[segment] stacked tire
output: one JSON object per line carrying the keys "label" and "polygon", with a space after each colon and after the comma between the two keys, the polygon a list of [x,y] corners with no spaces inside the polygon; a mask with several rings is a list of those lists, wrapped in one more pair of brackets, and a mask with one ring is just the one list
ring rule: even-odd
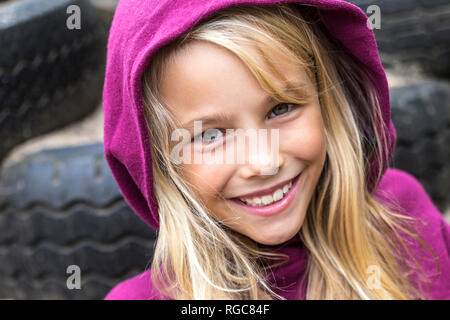
{"label": "stacked tire", "polygon": [[380,28],[374,31],[383,65],[386,69],[403,72],[407,69],[421,72],[420,77],[426,79],[390,89],[392,118],[398,134],[397,147],[391,166],[407,171],[418,178],[441,211],[445,212],[450,205],[450,136],[450,84],[448,80],[450,76],[450,0],[350,0],[358,6],[371,18],[379,8]]}
{"label": "stacked tire", "polygon": [[348,1],[357,5],[371,17],[375,11],[371,11],[370,7],[376,5],[380,10],[380,29],[374,29],[375,34],[385,68],[395,68],[399,65],[415,65],[425,74],[446,78],[450,78],[450,0],[354,0]]}
{"label": "stacked tire", "polygon": [[[0,2],[0,88],[0,162],[14,146],[26,140],[62,127],[81,119],[93,111],[101,101],[105,64],[106,30],[98,18],[98,14],[88,0],[12,0]],[[80,15],[80,29],[68,28],[67,21],[73,12],[68,10],[69,6],[76,6]]]}
{"label": "stacked tire", "polygon": [[425,80],[390,90],[392,114],[392,119],[397,131],[397,145],[392,166],[407,171],[416,177],[423,185],[441,212],[446,212],[450,204],[450,83],[445,81]]}
{"label": "stacked tire", "polygon": [[[123,199],[106,163],[103,154],[103,144],[91,145],[43,151],[9,167],[3,168],[0,174],[0,298],[31,299],[102,299],[115,284],[140,272],[151,262],[156,233],[136,216]],[[79,267],[81,289],[71,288],[66,282],[73,273],[67,273],[69,265]]]}

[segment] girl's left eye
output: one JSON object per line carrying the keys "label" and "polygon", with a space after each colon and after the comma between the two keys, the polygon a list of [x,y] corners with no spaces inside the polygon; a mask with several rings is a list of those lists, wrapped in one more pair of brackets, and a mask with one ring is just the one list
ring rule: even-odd
{"label": "girl's left eye", "polygon": [[[269,115],[269,118],[272,118],[281,115],[290,111],[294,108],[295,105],[290,103],[280,103],[272,109]],[[275,116],[272,116],[273,115]]]}

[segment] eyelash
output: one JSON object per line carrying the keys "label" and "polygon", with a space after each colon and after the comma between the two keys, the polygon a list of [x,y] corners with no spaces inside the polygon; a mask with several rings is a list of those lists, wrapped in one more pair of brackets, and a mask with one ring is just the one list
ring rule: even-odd
{"label": "eyelash", "polygon": [[[282,116],[290,112],[296,107],[298,106],[298,105],[290,103],[281,103],[277,105],[270,110],[270,114],[272,113],[275,108],[281,105],[287,105],[292,107],[287,111],[284,113],[280,115],[276,115],[275,117],[269,118],[270,119],[280,116]],[[207,131],[212,129],[216,129],[221,130],[224,135],[225,133],[225,129],[217,128],[212,128],[204,131],[200,134],[198,136],[203,137],[204,133]],[[202,142],[206,144],[211,144],[215,142],[215,141],[211,142]],[[194,141],[197,136],[193,137],[191,141],[191,142],[195,142]]]}
{"label": "eyelash", "polygon": [[290,109],[281,115],[280,116],[284,115],[285,114],[290,112],[296,105],[291,103],[281,103],[277,105],[273,108],[272,108],[270,112],[272,113],[274,109],[281,105],[285,105],[292,106]]}

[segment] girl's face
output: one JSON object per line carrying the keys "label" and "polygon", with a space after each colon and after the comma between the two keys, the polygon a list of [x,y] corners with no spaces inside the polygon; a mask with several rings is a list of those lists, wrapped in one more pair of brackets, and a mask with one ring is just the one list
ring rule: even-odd
{"label": "girl's face", "polygon": [[[189,148],[193,160],[195,154],[210,155],[231,142],[226,129],[267,130],[267,148],[259,148],[252,154],[250,144],[239,145],[238,140],[233,140],[245,161],[213,162],[199,161],[185,161],[181,166],[184,176],[216,218],[229,227],[261,244],[274,245],[287,241],[299,231],[304,221],[309,203],[323,168],[326,157],[326,148],[323,122],[316,89],[303,69],[291,63],[279,53],[271,52],[270,60],[292,84],[301,86],[311,99],[304,106],[270,100],[251,72],[240,59],[228,50],[208,42],[194,41],[176,55],[164,72],[161,85],[161,95],[175,119],[194,136],[193,120],[202,120],[202,132],[209,130],[194,141],[184,144],[183,153]],[[273,129],[278,129],[278,147],[274,149],[271,134]],[[276,162],[272,173],[268,174],[268,163],[271,159]],[[248,53],[258,58],[258,51],[248,46]],[[259,60],[269,74],[270,68]],[[198,151],[198,146],[204,146],[206,150]],[[285,83],[276,82],[281,88]]]}

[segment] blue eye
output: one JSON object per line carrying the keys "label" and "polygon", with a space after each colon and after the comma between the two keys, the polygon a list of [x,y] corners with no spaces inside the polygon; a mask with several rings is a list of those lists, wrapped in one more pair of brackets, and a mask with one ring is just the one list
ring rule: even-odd
{"label": "blue eye", "polygon": [[[270,113],[269,118],[272,118],[281,115],[290,111],[291,111],[294,106],[294,104],[288,103],[280,103],[272,109]],[[271,116],[274,115],[273,117]]]}
{"label": "blue eye", "polygon": [[[199,135],[201,138],[201,142],[206,143],[211,143],[218,140],[219,139],[223,136],[223,132],[220,129],[214,128],[210,129],[209,129],[203,132]],[[191,140],[195,141],[196,137],[195,137]]]}

